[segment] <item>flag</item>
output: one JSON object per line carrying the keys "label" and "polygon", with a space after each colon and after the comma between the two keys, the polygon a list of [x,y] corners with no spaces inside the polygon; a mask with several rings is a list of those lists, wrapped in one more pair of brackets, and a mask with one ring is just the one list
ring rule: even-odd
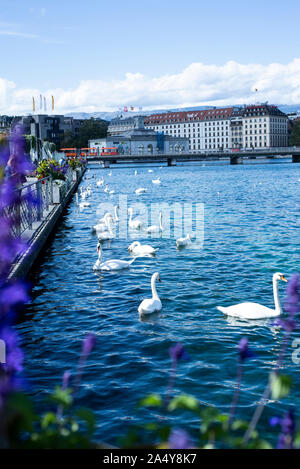
{"label": "flag", "polygon": [[52,111],[54,111],[54,99],[53,95],[51,96],[52,100]]}
{"label": "flag", "polygon": [[40,93],[40,110],[42,110],[43,106],[42,100],[42,96]]}
{"label": "flag", "polygon": [[35,101],[34,97],[32,97],[33,111],[34,113],[35,111]]}
{"label": "flag", "polygon": [[124,112],[128,112],[128,109],[125,105],[124,110]]}
{"label": "flag", "polygon": [[47,109],[46,96],[45,98],[44,96],[44,110],[46,113]]}

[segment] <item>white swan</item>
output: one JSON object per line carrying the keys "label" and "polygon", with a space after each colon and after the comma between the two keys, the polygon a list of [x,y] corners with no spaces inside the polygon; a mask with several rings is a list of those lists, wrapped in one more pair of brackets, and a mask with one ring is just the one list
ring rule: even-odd
{"label": "white swan", "polygon": [[153,184],[161,184],[161,181],[159,176],[157,179],[153,180],[152,181]]}
{"label": "white swan", "polygon": [[146,315],[156,313],[154,312],[159,312],[162,308],[162,304],[158,296],[156,288],[156,281],[157,279],[160,283],[161,282],[160,277],[158,272],[157,272],[152,275],[151,281],[152,297],[153,298],[143,300],[139,306],[138,311],[141,315]]}
{"label": "white swan", "polygon": [[99,220],[98,224],[92,227],[92,233],[97,233],[97,235],[102,232],[108,231],[109,225],[108,226],[108,221],[113,219],[112,215],[108,212],[107,212],[101,220]]}
{"label": "white swan", "polygon": [[109,187],[107,183],[104,190],[104,192],[109,192]]}
{"label": "white swan", "polygon": [[146,233],[159,233],[163,231],[164,229],[162,225],[162,213],[160,210],[159,215],[159,225],[152,225],[145,229]]}
{"label": "white swan", "polygon": [[146,188],[141,188],[143,187],[139,188],[136,190],[135,191],[136,194],[139,195],[148,191],[147,190]]}
{"label": "white swan", "polygon": [[144,256],[155,255],[158,250],[149,245],[142,245],[139,241],[135,241],[128,247],[128,251],[132,253],[133,255],[138,256]]}
{"label": "white swan", "polygon": [[78,197],[78,193],[76,191],[76,203],[77,205],[80,209],[89,207],[92,205],[88,202],[83,201],[79,203]]}
{"label": "white swan", "polygon": [[101,232],[97,231],[98,241],[102,241],[109,240],[114,238],[114,235],[111,228],[110,221],[110,217],[107,217],[106,220],[107,230]]}
{"label": "white swan", "polygon": [[281,280],[287,282],[287,281],[282,273],[277,272],[273,276],[273,293],[274,297],[275,309],[272,309],[259,304],[250,302],[233,305],[228,307],[224,307],[218,306],[217,309],[226,315],[236,317],[247,319],[259,319],[276,317],[280,315],[282,311],[279,298],[278,289],[278,281]]}
{"label": "white swan", "polygon": [[110,193],[108,194],[113,195],[115,192],[115,190],[112,190],[108,192]]}
{"label": "white swan", "polygon": [[135,177],[138,173],[137,170],[135,170],[134,173]]}
{"label": "white swan", "polygon": [[119,218],[118,213],[119,205],[116,205],[114,208],[114,213],[115,217],[114,215],[114,220],[115,222],[119,222]]}
{"label": "white swan", "polygon": [[135,261],[135,258],[129,261],[127,261],[116,259],[112,259],[101,263],[102,250],[100,241],[99,243],[98,241],[97,250],[98,254],[98,258],[93,268],[94,270],[109,271],[121,270],[127,268],[129,268],[131,264]]}
{"label": "white swan", "polygon": [[100,180],[99,178],[98,181],[96,183],[97,186],[99,187],[103,185],[104,183],[104,181],[103,176]]}
{"label": "white swan", "polygon": [[181,247],[185,247],[191,244],[191,235],[189,234],[186,235],[188,236],[179,238],[176,240],[176,244],[177,248]]}
{"label": "white swan", "polygon": [[151,169],[148,170],[149,173],[153,173],[153,170]]}
{"label": "white swan", "polygon": [[141,220],[135,219],[134,220],[132,219],[133,209],[131,208],[128,209],[129,217],[129,228],[139,230],[142,228],[143,224]]}

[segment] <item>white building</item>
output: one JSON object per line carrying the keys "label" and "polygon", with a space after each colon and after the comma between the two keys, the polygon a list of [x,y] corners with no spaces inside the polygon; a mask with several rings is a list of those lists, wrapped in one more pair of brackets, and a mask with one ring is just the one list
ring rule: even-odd
{"label": "white building", "polygon": [[176,112],[171,112],[160,114],[156,114],[145,117],[145,128],[151,129],[157,132],[163,132],[167,135],[185,137],[189,138],[189,149],[192,153],[196,153],[200,151],[225,151],[234,148],[259,148],[282,147],[288,145],[288,117],[276,107],[265,104],[258,105],[232,108],[218,108],[207,110]]}

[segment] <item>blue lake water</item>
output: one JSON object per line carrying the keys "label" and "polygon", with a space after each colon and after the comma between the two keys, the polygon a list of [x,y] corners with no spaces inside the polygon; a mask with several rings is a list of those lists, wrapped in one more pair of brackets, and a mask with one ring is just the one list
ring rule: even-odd
{"label": "blue lake water", "polygon": [[[215,164],[168,167],[152,166],[153,173],[148,172],[149,166],[138,167],[137,177],[132,167],[114,167],[107,171],[93,165],[81,185],[93,184],[93,192],[89,200],[91,207],[80,212],[73,199],[32,275],[34,285],[32,301],[18,325],[26,354],[26,372],[39,408],[48,409],[43,403],[47,393],[60,383],[63,372],[70,369],[75,373],[82,340],[87,332],[97,334],[97,344],[88,361],[77,402],[93,409],[97,417],[97,437],[115,444],[117,437],[133,424],[142,422],[146,414],[135,410],[136,401],[150,392],[164,393],[167,386],[170,363],[168,348],[180,340],[185,346],[192,359],[180,363],[174,391],[194,394],[202,402],[215,405],[224,411],[229,410],[235,383],[237,357],[236,344],[245,335],[258,356],[246,363],[238,413],[242,418],[249,418],[261,396],[270,370],[275,364],[283,335],[266,321],[254,323],[229,320],[216,309],[217,304],[227,306],[238,302],[253,301],[273,307],[272,274],[279,270],[288,277],[299,268],[300,165],[283,162],[234,166]],[[91,227],[97,220],[96,211],[99,203],[107,201],[118,202],[118,194],[128,195],[128,206],[138,201],[148,204],[156,202],[179,203],[196,202],[204,204],[204,246],[177,251],[174,238],[151,239],[151,244],[159,249],[156,258],[138,258],[130,269],[116,273],[95,274],[92,269],[97,258],[96,239],[91,233]],[[272,436],[275,432],[268,427],[268,418],[299,402],[300,390],[299,366],[293,363],[291,355],[294,349],[289,345],[285,362],[285,371],[293,377],[292,396],[279,403],[269,403],[260,424],[265,436]],[[159,271],[163,282],[157,286],[164,307],[158,317],[148,322],[140,321],[137,310],[141,300],[150,296],[150,277],[154,271]],[[131,240],[117,239],[103,245],[103,258],[129,259],[127,248]],[[186,429],[196,424],[194,416],[177,414],[169,418]],[[111,197],[95,186],[94,176],[103,176],[115,193]],[[133,191],[140,186],[148,188],[148,192],[138,198]],[[156,187],[150,181],[159,175],[163,182]],[[147,418],[156,419],[156,412],[147,412]],[[284,283],[280,287],[280,298],[284,298]]]}

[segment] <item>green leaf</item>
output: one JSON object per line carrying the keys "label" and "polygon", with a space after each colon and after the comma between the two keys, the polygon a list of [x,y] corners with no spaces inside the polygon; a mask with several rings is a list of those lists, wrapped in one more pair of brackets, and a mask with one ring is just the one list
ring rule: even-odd
{"label": "green leaf", "polygon": [[274,400],[278,400],[288,395],[290,391],[292,381],[290,377],[286,375],[281,375],[273,372],[270,376],[271,393],[272,397]]}
{"label": "green leaf", "polygon": [[198,402],[197,399],[190,395],[188,395],[182,394],[172,399],[170,403],[169,404],[168,409],[169,411],[173,411],[179,409],[189,410],[198,414],[200,413],[201,407]]}
{"label": "green leaf", "polygon": [[55,390],[51,396],[51,400],[64,407],[70,407],[72,404],[73,400],[71,394],[71,389],[69,389],[63,390],[61,387],[57,386]]}
{"label": "green leaf", "polygon": [[42,417],[41,422],[41,426],[44,430],[45,429],[49,427],[49,425],[56,423],[57,419],[56,420],[56,415],[52,412],[48,412]]}
{"label": "green leaf", "polygon": [[161,396],[156,394],[151,394],[140,400],[138,404],[138,407],[161,407],[163,403]]}
{"label": "green leaf", "polygon": [[94,433],[95,426],[96,420],[95,422],[95,417],[92,411],[88,409],[84,408],[81,408],[77,410],[75,414],[76,415],[87,424],[87,428],[88,432],[90,435]]}

